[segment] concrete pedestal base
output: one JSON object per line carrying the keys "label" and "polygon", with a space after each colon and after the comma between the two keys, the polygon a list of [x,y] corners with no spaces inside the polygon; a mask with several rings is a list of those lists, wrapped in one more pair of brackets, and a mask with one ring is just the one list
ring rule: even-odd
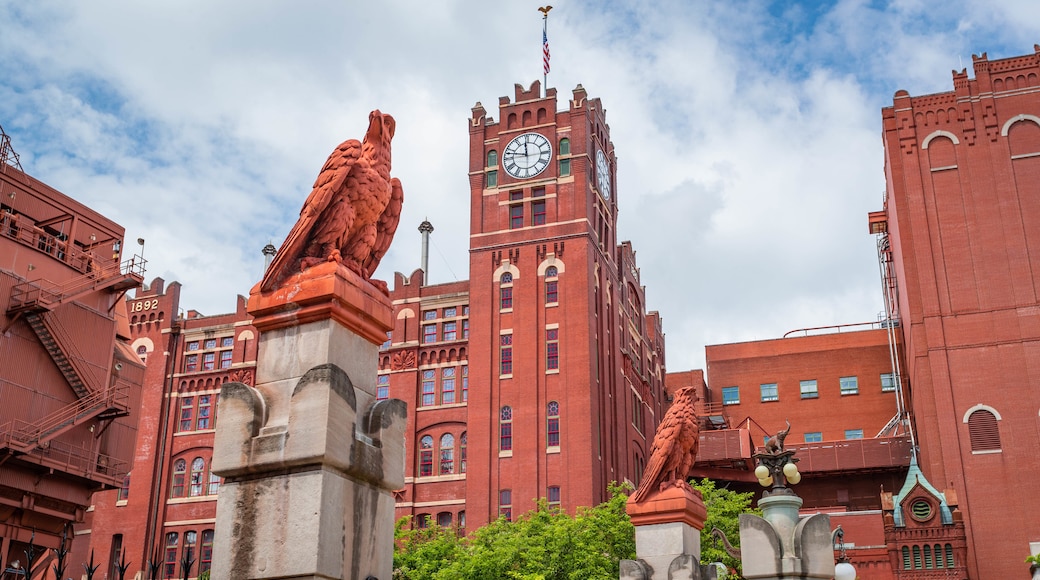
{"label": "concrete pedestal base", "polygon": [[218,496],[212,577],[239,580],[283,579],[390,580],[392,571],[394,508],[392,490],[403,488],[405,404],[400,400],[375,401],[378,345],[391,327],[392,307],[388,299],[369,283],[340,265],[331,263],[315,266],[272,293],[262,295],[256,287],[248,305],[260,334],[256,387],[228,382],[220,391],[212,465],[213,472],[226,478]]}
{"label": "concrete pedestal base", "polygon": [[707,580],[716,578],[715,568],[700,565],[700,531],[704,526],[706,510],[700,493],[686,486],[675,486],[651,495],[644,501],[639,503],[629,502],[626,509],[635,528],[636,549],[638,560],[625,560],[620,563],[620,580]]}
{"label": "concrete pedestal base", "polygon": [[774,580],[798,578],[832,579],[835,569],[829,515],[817,514],[800,519],[798,511],[803,501],[792,493],[764,496],[758,504],[763,511],[763,517],[746,514],[740,514],[740,545],[743,576],[750,580]]}

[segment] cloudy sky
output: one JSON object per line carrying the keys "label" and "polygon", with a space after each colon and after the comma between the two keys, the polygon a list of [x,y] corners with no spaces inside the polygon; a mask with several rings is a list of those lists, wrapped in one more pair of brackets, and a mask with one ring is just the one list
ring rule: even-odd
{"label": "cloudy sky", "polygon": [[[394,172],[404,183],[406,199],[401,228],[376,277],[414,270],[420,262],[419,223],[426,217],[435,225],[430,261],[433,283],[468,278],[467,118],[477,100],[493,111],[498,98],[541,77],[541,15],[536,1],[313,0],[305,2],[182,0],[64,2],[0,0],[0,120],[27,172],[124,225],[131,250],[137,237],[145,238],[149,275],[183,282],[182,306],[210,314],[230,311],[262,273],[261,246],[283,240],[327,155],[342,139],[361,138],[373,107],[395,115]],[[949,90],[952,69],[971,68],[972,53],[997,58],[1030,53],[1040,38],[1040,3],[1035,0],[641,1],[555,1],[548,23],[553,65],[548,81],[564,98],[579,83],[604,103],[618,157],[619,237],[635,244],[650,309],[661,311],[667,336],[669,371],[704,367],[704,345],[779,337],[797,328],[875,321],[882,307],[874,238],[867,233],[866,212],[881,209],[884,185],[879,111],[899,88],[916,95]]]}

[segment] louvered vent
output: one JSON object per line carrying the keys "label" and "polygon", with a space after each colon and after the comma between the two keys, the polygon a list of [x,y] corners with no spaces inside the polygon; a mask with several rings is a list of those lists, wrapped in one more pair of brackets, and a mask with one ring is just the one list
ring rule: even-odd
{"label": "louvered vent", "polygon": [[972,451],[997,451],[1001,450],[1000,436],[997,420],[993,413],[987,410],[977,410],[970,415],[968,421],[969,433]]}

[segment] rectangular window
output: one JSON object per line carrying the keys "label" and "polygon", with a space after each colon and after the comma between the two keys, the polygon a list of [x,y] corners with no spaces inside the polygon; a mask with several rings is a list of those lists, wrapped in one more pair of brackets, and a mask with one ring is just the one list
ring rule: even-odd
{"label": "rectangular window", "polygon": [[389,398],[389,375],[379,375],[377,378],[377,400],[385,400]]}
{"label": "rectangular window", "polygon": [[216,353],[213,352],[203,353],[202,370],[213,370],[215,366]]}
{"label": "rectangular window", "polygon": [[424,370],[422,373],[422,396],[421,401],[423,406],[431,406],[435,404],[435,371],[431,370]]}
{"label": "rectangular window", "polygon": [[560,421],[559,416],[552,416],[547,418],[547,447],[560,447]]}
{"label": "rectangular window", "polygon": [[220,369],[230,368],[232,365],[232,360],[233,350],[225,350],[220,352]]}
{"label": "rectangular window", "polygon": [[512,509],[511,494],[511,490],[507,489],[500,491],[499,511],[499,515],[509,521],[511,521]]}
{"label": "rectangular window", "polygon": [[545,201],[537,201],[532,203],[532,225],[544,225],[546,222],[546,205]]}
{"label": "rectangular window", "polygon": [[854,376],[849,377],[842,377],[839,379],[840,385],[840,391],[841,395],[853,395],[858,394],[858,379]]}
{"label": "rectangular window", "polygon": [[864,435],[863,429],[853,429],[849,430],[845,430],[845,439],[849,440],[854,439],[863,439]]}
{"label": "rectangular window", "polygon": [[497,187],[497,170],[486,171],[486,188],[492,188]]}
{"label": "rectangular window", "polygon": [[882,392],[890,392],[896,390],[896,384],[894,374],[888,373],[880,375],[881,384],[881,388]]}
{"label": "rectangular window", "polygon": [[518,229],[523,227],[523,205],[515,205],[510,207],[510,229]]}
{"label": "rectangular window", "polygon": [[559,350],[558,329],[546,329],[546,366],[547,370],[559,370]]}
{"label": "rectangular window", "polygon": [[816,380],[801,380],[800,384],[801,399],[818,398],[818,388]]}
{"label": "rectangular window", "polygon": [[205,339],[203,348],[209,350],[207,349],[212,349],[216,348],[216,346],[217,342],[215,338],[211,339]]}
{"label": "rectangular window", "polygon": [[392,336],[392,331],[387,331],[386,334],[386,340],[380,347],[380,349],[386,349],[390,347],[391,346]]}
{"label": "rectangular window", "polygon": [[453,341],[457,339],[457,322],[445,322],[443,325],[443,341]]}
{"label": "rectangular window", "polygon": [[221,340],[221,347],[224,348],[229,348],[233,346],[234,338],[232,337],[222,337]]}
{"label": "rectangular window", "polygon": [[465,318],[462,322],[462,339],[469,339],[469,320]]}
{"label": "rectangular window", "polygon": [[779,400],[778,391],[778,387],[776,383],[770,383],[766,384],[761,384],[760,386],[761,402],[777,401]]}
{"label": "rectangular window", "polygon": [[546,298],[546,304],[554,304],[558,302],[558,285],[557,281],[554,280],[545,282]]}
{"label": "rectangular window", "polygon": [[212,395],[199,395],[198,408],[196,427],[197,430],[211,429]]}
{"label": "rectangular window", "polygon": [[470,313],[470,309],[468,305],[464,305],[462,308],[462,314],[467,317]]}
{"label": "rectangular window", "polygon": [[129,493],[130,479],[130,474],[127,474],[124,478],[123,482],[120,488],[117,495],[117,501],[124,501],[128,500]]}
{"label": "rectangular window", "polygon": [[437,327],[436,324],[423,325],[423,344],[436,342]]}
{"label": "rectangular window", "polygon": [[423,320],[426,321],[435,320],[437,317],[437,310],[427,310],[423,312]]}
{"label": "rectangular window", "polygon": [[532,197],[538,198],[539,197],[544,197],[545,195],[545,187],[536,187],[532,189]]}
{"label": "rectangular window", "polygon": [[723,405],[732,405],[740,403],[739,388],[738,386],[722,387],[722,399]]}
{"label": "rectangular window", "polygon": [[804,434],[804,441],[807,443],[822,442],[822,432],[809,432]]}
{"label": "rectangular window", "polygon": [[187,351],[195,351],[199,349],[199,341],[191,341],[187,343],[186,348]]}
{"label": "rectangular window", "polygon": [[218,494],[221,483],[222,482],[221,477],[211,472],[209,478],[207,493],[207,495],[214,496]]}
{"label": "rectangular window", "polygon": [[512,309],[512,287],[501,287],[500,290],[500,309]]}
{"label": "rectangular window", "polygon": [[457,308],[455,307],[444,308],[443,315],[445,318],[449,318],[457,316]]}
{"label": "rectangular window", "polygon": [[559,159],[559,174],[561,177],[565,176],[569,176],[571,172],[571,159]]}
{"label": "rectangular window", "polygon": [[461,393],[461,398],[462,402],[468,402],[468,366],[462,366],[461,369],[462,380]]}
{"label": "rectangular window", "polygon": [[510,201],[518,201],[523,199],[523,190],[515,190],[511,191],[509,195]]}
{"label": "rectangular window", "polygon": [[198,356],[199,355],[195,354],[185,356],[185,372],[194,372],[198,370]]}
{"label": "rectangular window", "polygon": [[551,510],[559,510],[561,506],[561,495],[559,486],[550,486],[547,490],[547,501],[548,505]]}
{"label": "rectangular window", "polygon": [[512,342],[512,335],[510,334],[500,336],[500,341],[501,345],[500,349],[501,359],[500,375],[512,375],[512,350],[511,346]]}
{"label": "rectangular window", "polygon": [[642,402],[636,393],[632,391],[632,406],[633,426],[641,433],[643,432],[644,422],[643,406]]}
{"label": "rectangular window", "polygon": [[455,403],[455,368],[453,367],[442,369],[442,404],[451,404]]}
{"label": "rectangular window", "polygon": [[194,415],[194,403],[195,401],[193,396],[181,398],[180,413],[179,431],[188,431],[192,430]]}

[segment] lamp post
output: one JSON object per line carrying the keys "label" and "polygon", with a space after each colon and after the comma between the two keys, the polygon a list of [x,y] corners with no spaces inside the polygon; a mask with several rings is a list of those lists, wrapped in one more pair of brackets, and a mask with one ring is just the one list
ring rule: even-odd
{"label": "lamp post", "polygon": [[847,556],[843,538],[845,533],[840,525],[834,530],[838,543],[839,556],[835,568],[835,580],[855,580],[858,576],[855,568],[850,562]]}

